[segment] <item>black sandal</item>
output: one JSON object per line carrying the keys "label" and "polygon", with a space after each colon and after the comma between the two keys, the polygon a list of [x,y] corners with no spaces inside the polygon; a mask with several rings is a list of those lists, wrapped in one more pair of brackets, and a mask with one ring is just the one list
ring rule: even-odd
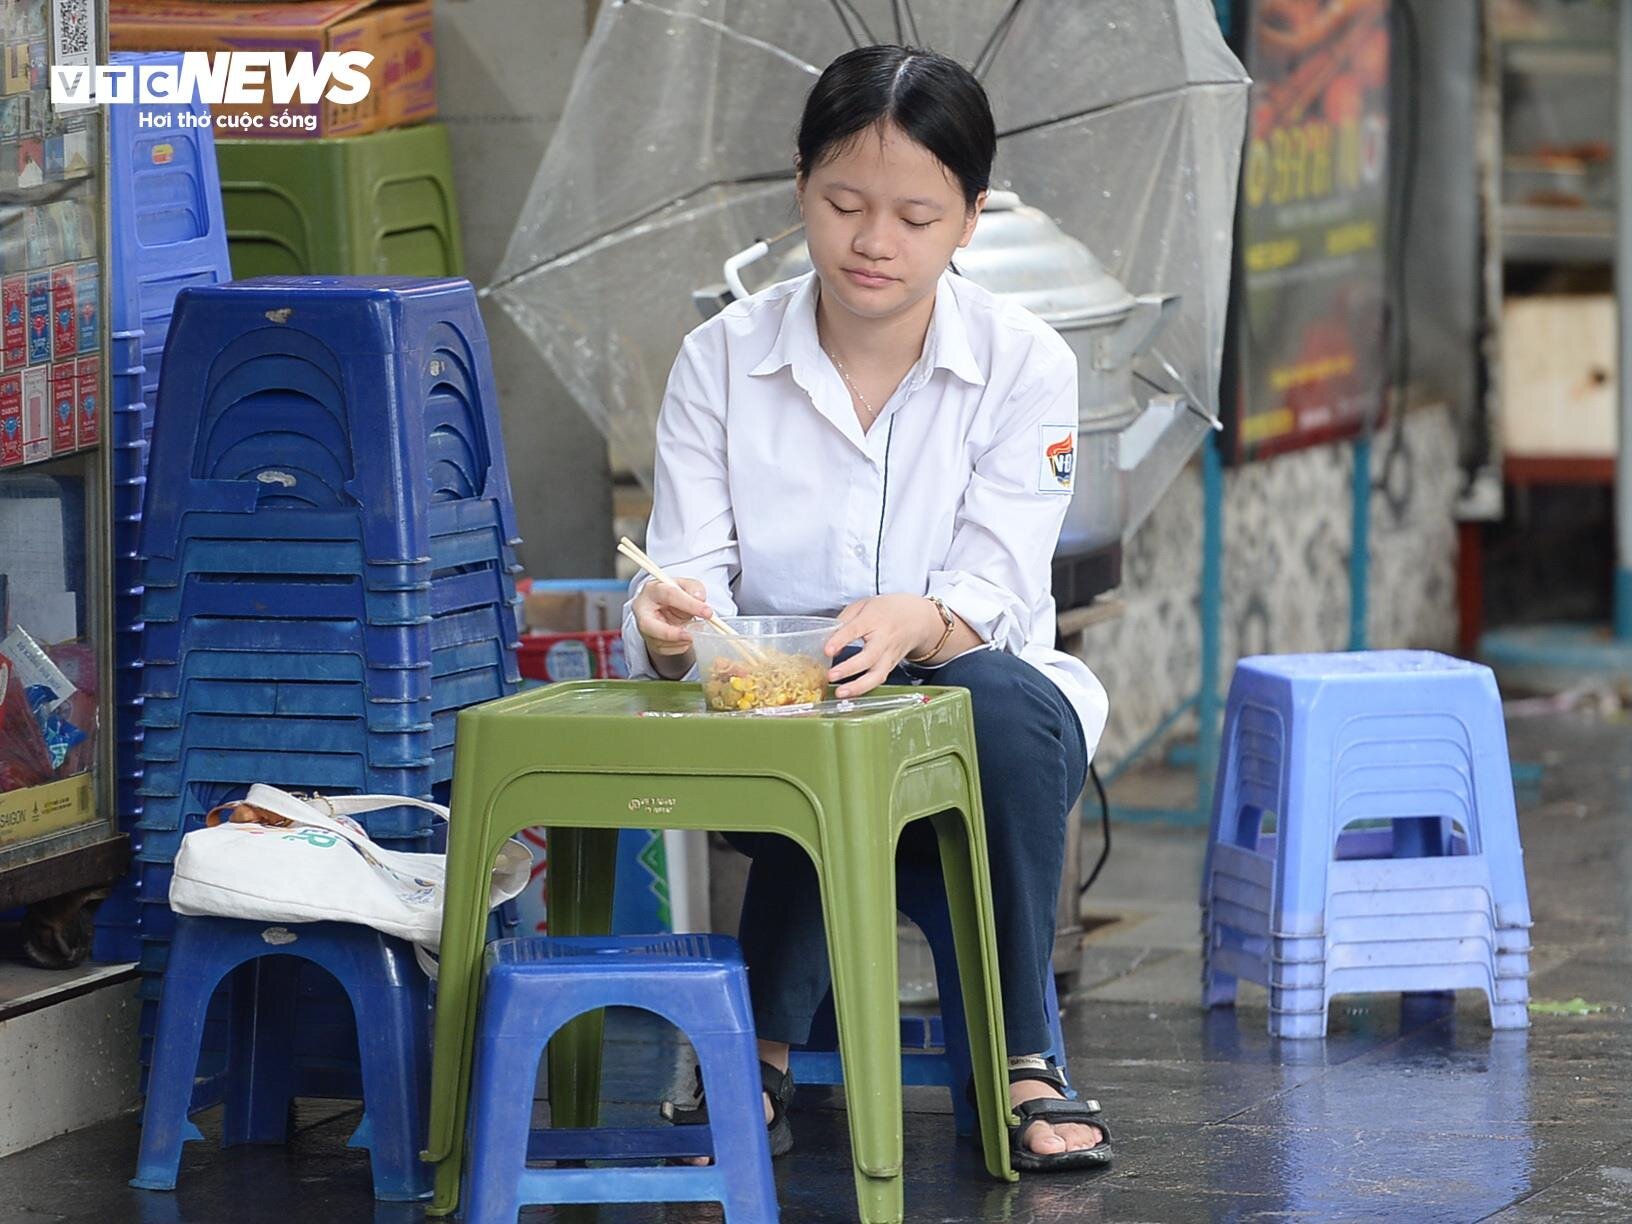
{"label": "black sandal", "polygon": [[[766,1061],[759,1061],[762,1089],[772,1103],[772,1119],[767,1125],[770,1153],[773,1158],[782,1156],[793,1149],[793,1135],[788,1115],[795,1087],[791,1071],[785,1073]],[[696,1106],[687,1108],[666,1100],[661,1107],[662,1114],[675,1126],[704,1125],[709,1121],[707,1101],[703,1090],[702,1073],[700,1066],[694,1068]]]}
{"label": "black sandal", "polygon": [[[1008,1129],[1012,1163],[1017,1170],[1034,1172],[1057,1172],[1110,1165],[1113,1158],[1110,1129],[1103,1119],[1099,1101],[1090,1099],[1081,1100],[1037,1098],[1011,1108],[1020,1121]],[[1100,1141],[1092,1148],[1045,1154],[1031,1151],[1024,1142],[1027,1132],[1039,1122],[1051,1125],[1078,1124],[1091,1126],[1100,1132]],[[1045,1084],[1064,1094],[1068,1088],[1066,1080],[1052,1063],[1041,1059],[1030,1059],[1025,1065],[1009,1067],[1008,1078],[1010,1085],[1033,1080]],[[973,1082],[968,1087],[970,1100],[974,1103]]]}

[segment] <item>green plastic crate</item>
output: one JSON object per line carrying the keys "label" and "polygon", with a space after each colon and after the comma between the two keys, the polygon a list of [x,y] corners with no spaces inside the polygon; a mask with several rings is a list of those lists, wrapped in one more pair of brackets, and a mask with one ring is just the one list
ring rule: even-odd
{"label": "green plastic crate", "polygon": [[304,274],[445,276],[464,274],[448,136],[445,125],[435,123],[345,138],[286,140],[218,140],[216,144],[234,278]]}

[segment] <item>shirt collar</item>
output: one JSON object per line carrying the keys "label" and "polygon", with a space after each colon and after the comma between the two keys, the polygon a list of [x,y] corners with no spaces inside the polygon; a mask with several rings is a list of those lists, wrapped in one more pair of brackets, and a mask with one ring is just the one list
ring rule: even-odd
{"label": "shirt collar", "polygon": [[[791,365],[796,380],[808,388],[812,385],[821,355],[816,329],[817,277],[812,270],[790,297],[773,344],[764,358],[749,373],[753,376],[771,374]],[[968,334],[949,271],[938,282],[934,309],[924,345],[923,368],[944,368],[970,385],[985,386],[986,379],[970,347]]]}
{"label": "shirt collar", "polygon": [[985,386],[986,379],[970,347],[966,325],[953,283],[954,273],[948,271],[942,275],[937,287],[936,302],[925,346],[925,359],[930,368],[944,368],[970,385]]}

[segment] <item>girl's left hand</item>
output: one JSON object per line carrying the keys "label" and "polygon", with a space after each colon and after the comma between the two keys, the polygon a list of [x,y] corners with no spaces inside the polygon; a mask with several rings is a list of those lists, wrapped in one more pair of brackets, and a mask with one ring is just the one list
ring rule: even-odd
{"label": "girl's left hand", "polygon": [[922,596],[906,594],[887,594],[855,601],[840,612],[841,626],[824,646],[829,659],[857,640],[864,642],[861,650],[828,672],[828,680],[838,685],[833,695],[837,699],[857,698],[878,687],[909,654],[919,653],[941,636],[943,625],[933,604]]}

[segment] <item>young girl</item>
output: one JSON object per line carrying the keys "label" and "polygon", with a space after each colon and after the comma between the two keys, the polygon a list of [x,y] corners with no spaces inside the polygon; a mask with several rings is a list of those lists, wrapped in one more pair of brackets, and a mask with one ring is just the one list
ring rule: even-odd
{"label": "young girl", "polygon": [[[645,548],[685,589],[636,580],[624,629],[633,674],[679,679],[695,666],[688,624],[718,614],[838,614],[843,625],[826,645],[836,697],[856,697],[885,682],[961,686],[971,693],[989,848],[1013,1106],[1022,1121],[1011,1139],[1018,1168],[1053,1170],[1109,1161],[1109,1132],[1095,1110],[1062,1099],[1060,1074],[1039,1052],[1050,1048],[1044,1001],[1068,821],[1107,714],[1105,693],[1085,664],[1056,650],[1050,561],[1071,496],[1078,399],[1075,355],[1046,324],[956,275],[951,259],[971,238],[986,197],[997,136],[981,84],[950,58],[897,46],[869,46],[844,54],[824,71],[806,101],[797,141],[797,197],[814,271],[735,303],[686,337],[671,373],[657,428],[654,500]],[[815,870],[794,843],[770,835],[732,839],[753,858],[739,931],[755,1009],[773,1153],[790,1148],[788,1046],[804,1042],[830,981]],[[915,822],[901,839],[901,859],[934,859],[929,823]]]}

